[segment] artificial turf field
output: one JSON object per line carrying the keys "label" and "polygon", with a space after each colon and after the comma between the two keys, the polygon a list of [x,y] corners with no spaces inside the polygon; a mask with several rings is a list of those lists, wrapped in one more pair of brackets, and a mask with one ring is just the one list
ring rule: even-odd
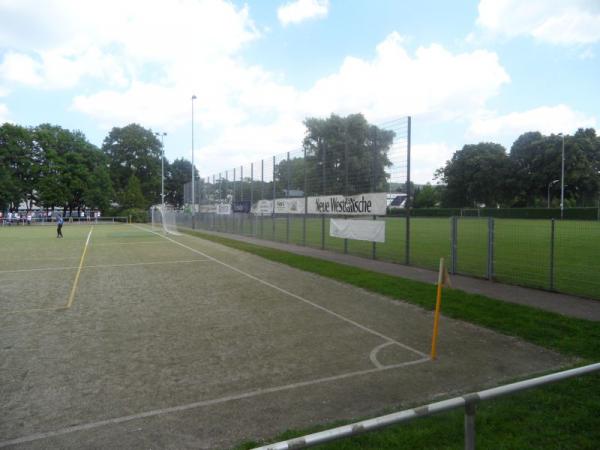
{"label": "artificial turf field", "polygon": [[9,227],[0,229],[0,243],[5,255],[0,264],[0,448],[223,448],[248,439],[262,439],[288,429],[376,414],[384,409],[425,402],[557,368],[573,361],[554,352],[456,320],[443,318],[438,361],[428,360],[432,315],[428,311],[328,279],[191,236],[164,236],[134,225],[66,225],[63,239],[55,239],[53,226]]}
{"label": "artificial turf field", "polygon": [[[600,222],[586,221],[555,221],[555,236],[554,249],[551,248],[551,220],[494,219],[494,280],[507,283],[550,290],[551,263],[551,252],[554,251],[554,290],[565,293],[600,299]],[[440,256],[450,262],[451,248],[451,223],[449,218],[418,218],[411,218],[411,265],[437,270]],[[207,219],[199,224],[204,228],[250,235],[267,239],[303,245],[304,222],[302,217],[290,216],[289,225],[286,217],[255,219],[247,215],[244,221],[238,216],[234,221],[216,215],[216,219]],[[479,277],[487,277],[488,233],[488,218],[459,218],[457,236],[457,273]],[[386,222],[386,243],[376,243],[376,255],[377,259],[405,263],[405,219],[387,217]],[[307,217],[306,222],[306,245],[319,248],[324,244],[325,249],[344,252],[344,240],[329,236],[329,219],[323,223],[321,218]],[[371,258],[373,254],[373,246],[371,242],[347,241],[347,253]],[[324,228],[325,232],[324,241],[321,234]]]}

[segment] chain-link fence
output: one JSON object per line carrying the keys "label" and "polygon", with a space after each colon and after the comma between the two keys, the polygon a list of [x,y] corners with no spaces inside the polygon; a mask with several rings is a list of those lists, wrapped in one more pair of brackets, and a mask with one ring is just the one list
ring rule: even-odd
{"label": "chain-link fence", "polygon": [[[367,139],[359,145],[349,139],[338,141],[318,140],[300,150],[279,155],[241,166],[201,179],[196,185],[197,213],[180,215],[180,226],[230,233],[378,259],[437,270],[440,257],[444,257],[453,273],[596,298],[600,298],[600,264],[596,256],[600,253],[600,222],[509,219],[486,217],[476,214],[447,217],[412,217],[405,201],[408,197],[410,186],[410,119],[406,118],[381,125],[381,129],[390,132],[391,140],[387,145],[379,146]],[[402,216],[379,214],[350,215],[326,213],[318,214],[311,210],[309,203],[317,196],[347,197],[378,192],[384,192],[388,200],[388,212],[396,207],[402,211]],[[334,237],[330,233],[331,220],[339,218],[385,222],[385,238],[383,243]],[[191,190],[188,183],[186,199],[190,197]]]}

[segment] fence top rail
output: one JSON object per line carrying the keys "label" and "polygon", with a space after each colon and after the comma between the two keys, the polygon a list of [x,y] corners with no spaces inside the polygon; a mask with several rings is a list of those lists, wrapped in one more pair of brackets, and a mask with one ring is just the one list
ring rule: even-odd
{"label": "fence top rail", "polygon": [[343,426],[256,448],[253,450],[287,450],[305,448],[344,438],[419,418],[462,407],[466,405],[495,398],[574,377],[592,373],[600,370],[600,362],[580,367],[513,383],[445,400],[371,419]]}

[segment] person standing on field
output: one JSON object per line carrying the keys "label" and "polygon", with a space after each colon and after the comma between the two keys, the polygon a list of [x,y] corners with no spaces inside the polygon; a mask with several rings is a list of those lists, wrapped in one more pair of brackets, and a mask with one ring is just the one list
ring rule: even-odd
{"label": "person standing on field", "polygon": [[57,217],[57,238],[63,238],[62,229],[62,227],[64,223],[63,217],[59,214]]}

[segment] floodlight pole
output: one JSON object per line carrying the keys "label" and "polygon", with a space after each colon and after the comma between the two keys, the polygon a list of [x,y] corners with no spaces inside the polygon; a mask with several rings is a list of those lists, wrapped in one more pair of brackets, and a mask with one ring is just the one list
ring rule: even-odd
{"label": "floodlight pole", "polygon": [[191,183],[192,193],[191,197],[192,203],[192,214],[196,213],[195,212],[195,188],[194,183],[195,185],[194,156],[194,100],[197,98],[196,95],[192,95],[191,99],[192,107],[192,169],[191,167],[192,174]]}
{"label": "floodlight pole", "polygon": [[565,148],[564,144],[565,142],[563,133],[558,134],[562,137],[562,147],[561,170],[561,192],[560,211],[561,219],[563,219],[564,215],[564,175],[565,153]]}
{"label": "floodlight pole", "polygon": [[547,207],[549,210],[550,206],[550,190],[551,186],[558,182],[560,180],[557,180],[559,179],[551,181],[548,185],[547,194]]}
{"label": "floodlight pole", "polygon": [[164,183],[164,137],[168,134],[165,132],[156,132],[155,134],[156,136],[160,136],[161,140],[162,155],[161,158],[161,202],[163,207],[163,209],[165,204]]}

